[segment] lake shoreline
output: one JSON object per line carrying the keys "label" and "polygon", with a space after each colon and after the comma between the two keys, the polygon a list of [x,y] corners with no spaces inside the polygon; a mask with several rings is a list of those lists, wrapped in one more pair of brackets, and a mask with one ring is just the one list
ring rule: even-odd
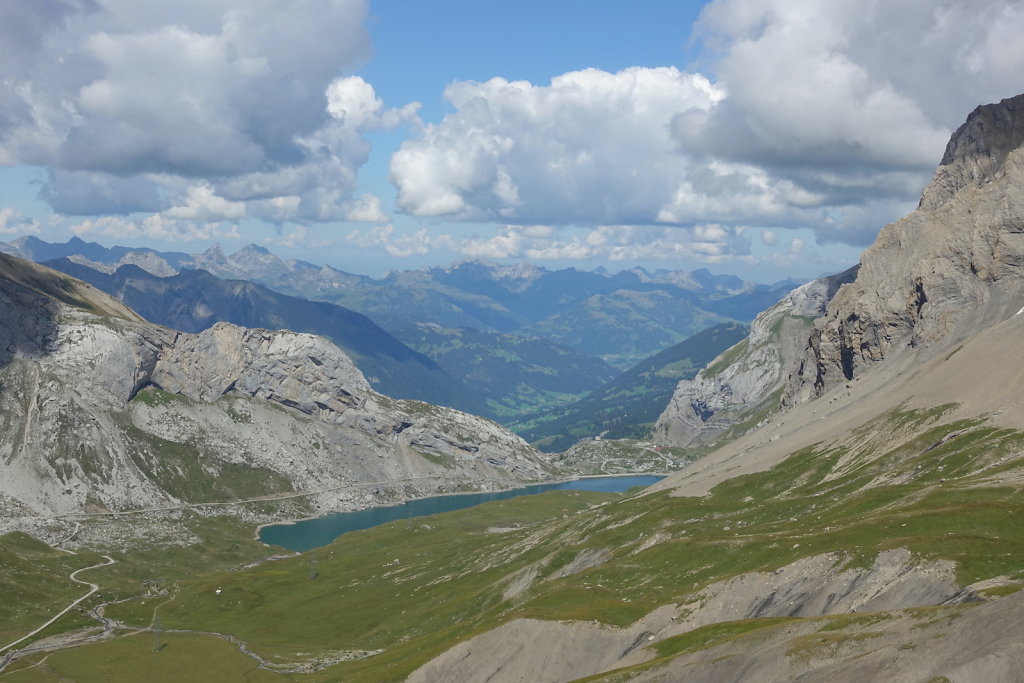
{"label": "lake shoreline", "polygon": [[[438,499],[457,496],[500,494],[523,490],[536,486],[549,486],[548,490],[559,490],[554,487],[582,480],[621,478],[656,477],[663,479],[672,473],[650,472],[586,475],[569,478],[535,481],[515,487],[492,490],[460,491],[448,492],[413,497],[389,504],[372,506],[343,511],[332,511],[300,518],[262,523],[256,527],[253,539],[270,548],[283,548],[284,546],[268,543],[261,538],[264,528],[280,526],[285,527],[320,519],[333,515],[343,515],[376,510],[385,510],[429,499]],[[494,500],[505,500],[520,496],[508,496]],[[524,493],[519,495],[535,495],[545,491],[538,491],[534,493]],[[465,507],[468,507],[494,501],[482,501]],[[297,555],[307,551],[294,551]],[[415,515],[417,517],[430,515]]]}

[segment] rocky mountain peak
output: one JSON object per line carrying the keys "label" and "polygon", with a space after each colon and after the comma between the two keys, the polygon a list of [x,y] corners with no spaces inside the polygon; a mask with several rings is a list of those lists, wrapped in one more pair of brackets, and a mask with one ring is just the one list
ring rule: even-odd
{"label": "rocky mountain peak", "polygon": [[790,382],[784,400],[796,403],[822,393],[832,386],[856,378],[877,362],[911,349],[951,348],[968,337],[1015,314],[1024,301],[1024,95],[977,108],[951,138],[942,163],[922,197],[919,209],[885,228],[862,256],[858,279],[839,290],[811,335],[804,359]]}
{"label": "rocky mountain peak", "polygon": [[265,247],[263,247],[254,243],[250,243],[242,248],[232,256],[236,257],[242,254],[248,254],[271,255],[271,252]]}
{"label": "rocky mountain peak", "polygon": [[941,206],[963,188],[970,185],[981,185],[992,180],[1004,172],[1004,165],[1008,155],[1024,143],[1024,93],[997,103],[983,105],[976,108],[953,134],[933,179],[923,193],[920,203],[920,209],[933,210]]}
{"label": "rocky mountain peak", "polygon": [[198,260],[206,261],[218,264],[225,264],[227,259],[221,246],[219,243],[215,243],[199,255]]}
{"label": "rocky mountain peak", "polygon": [[249,244],[227,258],[228,265],[237,270],[240,277],[270,277],[289,272],[289,268],[282,259],[265,248],[254,244]]}
{"label": "rocky mountain peak", "polygon": [[535,265],[523,262],[520,262],[509,266],[496,266],[493,270],[495,279],[520,280],[533,280],[539,278],[545,273],[544,269]]}

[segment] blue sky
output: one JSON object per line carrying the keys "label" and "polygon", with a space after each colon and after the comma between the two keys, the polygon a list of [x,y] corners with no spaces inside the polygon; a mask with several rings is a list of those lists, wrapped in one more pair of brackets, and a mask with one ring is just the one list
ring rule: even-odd
{"label": "blue sky", "polygon": [[160,4],[123,0],[47,0],[0,7],[0,240],[31,233],[58,242],[75,235],[100,242],[199,252],[217,241],[229,250],[257,241],[279,253],[365,273],[448,263],[464,258],[578,267],[708,268],[762,281],[835,272],[853,263],[882,226],[913,209],[952,131],[975,105],[1018,94],[1024,69],[1024,8],[1019,0],[852,0],[840,4],[800,0],[478,2],[403,0],[189,0]]}
{"label": "blue sky", "polygon": [[705,3],[701,2],[618,2],[613,0],[521,1],[512,3],[452,1],[384,0],[371,4],[371,18],[367,25],[373,42],[373,55],[365,67],[358,70],[387,102],[421,101],[424,118],[435,121],[448,111],[440,97],[446,84],[456,80],[486,80],[494,76],[546,84],[554,75],[591,67],[613,72],[632,66],[688,65],[700,55],[690,38],[691,28]]}

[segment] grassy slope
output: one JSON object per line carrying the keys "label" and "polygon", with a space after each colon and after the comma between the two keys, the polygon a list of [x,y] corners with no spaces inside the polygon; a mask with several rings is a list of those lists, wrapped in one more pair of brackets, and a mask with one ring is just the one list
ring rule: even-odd
{"label": "grassy slope", "polygon": [[284,676],[258,669],[256,661],[244,655],[232,644],[225,640],[201,635],[164,633],[159,636],[160,651],[153,651],[156,643],[152,634],[142,633],[82,648],[62,651],[33,666],[12,667],[12,672],[5,675],[4,680],[12,683],[38,681],[75,681],[79,683],[109,683],[113,681],[144,680],[148,683],[178,683],[186,681],[281,681]]}
{"label": "grassy slope", "polygon": [[[79,579],[100,584],[101,590],[38,635],[18,645],[24,647],[52,635],[98,626],[97,622],[82,613],[103,602],[130,598],[147,593],[150,586],[167,587],[199,573],[227,569],[268,555],[268,548],[253,540],[251,526],[229,517],[204,518],[190,515],[181,520],[179,535],[192,540],[188,545],[178,546],[154,541],[137,545],[130,554],[114,550],[106,551],[117,563],[81,573]],[[75,570],[104,562],[99,553],[83,551],[73,554],[62,552],[21,533],[11,533],[0,537],[0,647],[14,641],[44,623],[67,605],[87,592],[89,587],[70,581],[68,575]],[[29,657],[10,666],[3,675],[37,661]],[[17,680],[49,680],[36,669],[31,677]],[[123,670],[121,680],[131,680],[130,670]],[[153,601],[145,618],[151,618]],[[136,523],[144,525],[146,520],[140,517]]]}
{"label": "grassy slope", "polygon": [[[1024,434],[992,428],[977,420],[944,422],[945,407],[924,412],[896,411],[874,421],[839,446],[807,448],[769,471],[735,478],[716,487],[708,498],[673,498],[663,493],[637,498],[617,498],[593,507],[601,498],[580,493],[550,493],[351,534],[317,552],[317,579],[309,580],[309,556],[265,564],[246,571],[206,573],[181,581],[181,595],[160,611],[164,627],[232,632],[263,655],[283,661],[345,649],[385,649],[380,655],[334,666],[308,679],[397,680],[456,642],[516,617],[593,620],[615,625],[629,624],[659,605],[683,602],[703,585],[744,572],[775,569],[801,558],[828,552],[843,553],[850,564],[868,565],[881,550],[905,546],[918,555],[955,560],[961,584],[999,576],[1024,580],[1024,503],[1015,486],[996,483],[1024,475],[1024,464],[1018,458]],[[662,656],[742,636],[738,631],[771,627],[769,622],[722,626],[658,644]],[[611,557],[603,565],[562,578],[549,578],[585,549],[606,549]],[[530,566],[539,576],[528,592],[507,601],[502,594],[511,574]],[[120,615],[146,624],[153,613],[128,603]],[[640,543],[656,534],[668,539],[634,555]],[[486,533],[488,526],[513,527],[505,533]]]}
{"label": "grassy slope", "polygon": [[72,278],[50,268],[23,260],[0,252],[0,277],[35,292],[74,307],[102,316],[108,315],[122,319],[136,321],[141,320],[137,314],[115,299]]}
{"label": "grassy slope", "polygon": [[[56,550],[20,532],[0,535],[0,647],[7,645],[42,624],[69,603],[87,592],[88,588],[68,579],[68,575],[75,570],[103,562],[102,558],[93,553],[69,554]],[[92,579],[88,573],[83,572],[82,579]]]}

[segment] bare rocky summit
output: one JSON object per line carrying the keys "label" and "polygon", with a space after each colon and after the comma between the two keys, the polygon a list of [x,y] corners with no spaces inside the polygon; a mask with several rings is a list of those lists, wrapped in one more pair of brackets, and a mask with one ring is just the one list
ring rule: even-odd
{"label": "bare rocky summit", "polygon": [[993,104],[982,105],[976,108],[950,139],[933,180],[923,192],[919,207],[926,210],[935,210],[954,197],[960,190],[972,185],[979,186],[1004,175],[1004,165],[1010,153],[1024,143],[1024,94]]}

